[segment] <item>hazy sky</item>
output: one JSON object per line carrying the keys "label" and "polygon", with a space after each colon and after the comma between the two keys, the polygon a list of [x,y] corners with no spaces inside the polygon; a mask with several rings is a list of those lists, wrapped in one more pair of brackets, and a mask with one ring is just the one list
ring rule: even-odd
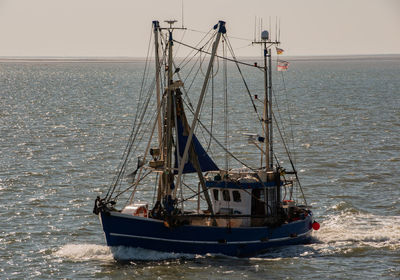
{"label": "hazy sky", "polygon": [[[227,21],[227,29],[230,36],[253,39],[255,17],[263,18],[264,27],[268,29],[270,17],[275,24],[275,17],[279,17],[281,22],[281,41],[287,55],[363,54],[400,54],[400,0],[239,0],[183,0],[185,26],[194,30],[208,31],[219,19]],[[0,0],[0,56],[99,56],[138,57],[145,56],[150,33],[151,21],[155,19],[162,21],[173,18],[180,21],[182,0]],[[254,56],[254,48],[246,46],[250,43],[242,40],[231,41],[238,48],[237,55]],[[177,40],[182,37],[182,33],[176,33]],[[190,39],[189,32],[185,32],[185,38]]]}

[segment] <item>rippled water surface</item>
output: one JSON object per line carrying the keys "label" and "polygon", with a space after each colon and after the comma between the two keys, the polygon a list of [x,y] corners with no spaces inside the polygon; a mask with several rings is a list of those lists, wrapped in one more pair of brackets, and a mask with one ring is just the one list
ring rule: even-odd
{"label": "rippled water surface", "polygon": [[[143,62],[115,63],[88,63],[4,62],[0,64],[0,210],[0,279],[275,279],[400,279],[400,57],[357,57],[349,59],[292,59],[289,72],[284,73],[285,84],[277,74],[275,91],[278,101],[288,100],[290,104],[296,150],[296,160],[307,198],[321,227],[312,244],[275,249],[258,258],[242,259],[211,255],[204,256],[160,253],[138,249],[118,248],[117,255],[132,260],[116,263],[105,243],[98,219],[92,213],[94,197],[106,191],[114,175],[130,131],[135,112],[134,108],[144,66]],[[230,97],[231,115],[238,114],[230,123],[230,128],[240,133],[252,131],[252,124],[244,123],[245,110],[252,107],[240,106],[244,92]],[[244,160],[251,158],[233,137],[231,144],[242,156]],[[238,78],[232,76],[229,83],[236,83]]]}

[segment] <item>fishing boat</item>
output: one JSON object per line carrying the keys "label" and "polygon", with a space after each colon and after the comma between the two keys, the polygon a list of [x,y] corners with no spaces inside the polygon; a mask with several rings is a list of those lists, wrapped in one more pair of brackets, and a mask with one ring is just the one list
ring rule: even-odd
{"label": "fishing boat", "polygon": [[[152,21],[152,38],[154,49],[154,75],[144,74],[144,79],[151,77],[147,93],[143,93],[144,81],[139,95],[135,121],[117,173],[105,195],[96,198],[93,212],[99,216],[107,244],[113,248],[121,246],[147,249],[166,252],[198,254],[222,254],[230,256],[247,257],[262,253],[273,247],[310,242],[313,229],[317,229],[318,225],[306,201],[288,146],[282,138],[282,149],[289,158],[289,169],[283,167],[274,148],[273,132],[281,136],[281,128],[277,123],[273,107],[272,52],[279,44],[279,40],[271,40],[268,31],[262,31],[260,40],[252,42],[262,47],[262,63],[251,63],[238,61],[233,53],[228,57],[228,51],[232,50],[224,21],[219,21],[196,47],[176,40],[173,33],[186,28],[174,26],[176,20],[165,21],[165,27],[161,27],[159,21]],[[230,124],[235,124],[236,114],[228,112],[229,88],[226,71],[227,62],[233,64],[244,83],[245,95],[257,121],[241,125],[244,131],[240,135],[244,143],[238,146],[230,145],[230,132],[238,136],[238,131],[231,131],[227,123],[231,116]],[[215,102],[205,102],[207,95],[215,96],[216,73],[218,69],[222,76],[219,80],[224,85],[221,94],[225,104],[217,109],[221,117],[217,120],[213,117]],[[259,79],[252,78],[259,84],[256,88],[262,92],[263,98],[251,92],[251,87],[244,77],[243,66],[254,69],[261,75]],[[193,54],[200,56],[199,63],[186,58],[178,64],[174,59],[174,49],[176,45],[189,48]],[[201,78],[199,86],[193,86],[188,77]],[[181,76],[184,70],[191,71],[192,76]],[[242,159],[247,150],[252,151],[252,156]],[[251,116],[250,112],[240,114],[241,119]],[[150,62],[146,61],[145,71],[150,69]],[[194,106],[190,97],[198,99]],[[248,129],[260,129],[249,134]],[[196,75],[195,64],[200,65]],[[200,133],[205,140],[201,142]],[[210,146],[217,150],[212,152]]]}

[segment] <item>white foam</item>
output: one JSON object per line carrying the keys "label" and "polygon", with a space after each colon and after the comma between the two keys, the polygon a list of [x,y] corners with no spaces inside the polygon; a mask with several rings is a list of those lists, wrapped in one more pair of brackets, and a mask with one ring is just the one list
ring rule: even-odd
{"label": "white foam", "polygon": [[112,247],[111,250],[113,254],[115,259],[122,260],[150,261],[155,261],[171,259],[180,259],[178,258],[193,259],[199,257],[201,257],[193,254],[173,253],[163,252],[152,250],[145,249],[141,248],[135,248],[129,247],[120,246],[116,247]]}
{"label": "white foam", "polygon": [[114,259],[121,260],[150,261],[155,261],[171,259],[178,259],[182,258],[191,259],[203,257],[194,254],[172,253],[163,252],[139,248],[135,248],[120,246],[111,248],[103,245],[89,244],[66,244],[53,254],[56,256],[74,261],[102,260],[103,261],[113,261]]}
{"label": "white foam", "polygon": [[62,258],[68,259],[74,261],[100,260],[105,261],[109,261],[113,260],[113,256],[109,248],[110,247],[100,245],[92,244],[66,244],[53,254],[56,256]]}
{"label": "white foam", "polygon": [[390,249],[395,250],[400,248],[400,216],[382,216],[348,210],[347,210],[335,215],[330,215],[325,221],[321,222],[321,226],[320,230],[314,232],[314,236],[322,243],[327,245],[343,247],[355,243],[360,246],[367,246],[377,248],[381,248],[386,247]]}

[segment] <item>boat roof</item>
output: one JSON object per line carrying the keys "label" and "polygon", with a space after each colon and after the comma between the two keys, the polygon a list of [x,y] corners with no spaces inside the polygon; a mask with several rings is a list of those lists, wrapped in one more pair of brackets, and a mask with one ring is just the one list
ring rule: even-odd
{"label": "boat roof", "polygon": [[[258,182],[251,182],[231,181],[226,181],[220,180],[222,181],[217,181],[211,180],[213,181],[206,181],[206,186],[209,188],[216,188],[237,189],[261,189],[265,187],[271,187],[276,186],[276,182],[262,182],[264,183]],[[281,185],[284,183],[280,181]]]}

